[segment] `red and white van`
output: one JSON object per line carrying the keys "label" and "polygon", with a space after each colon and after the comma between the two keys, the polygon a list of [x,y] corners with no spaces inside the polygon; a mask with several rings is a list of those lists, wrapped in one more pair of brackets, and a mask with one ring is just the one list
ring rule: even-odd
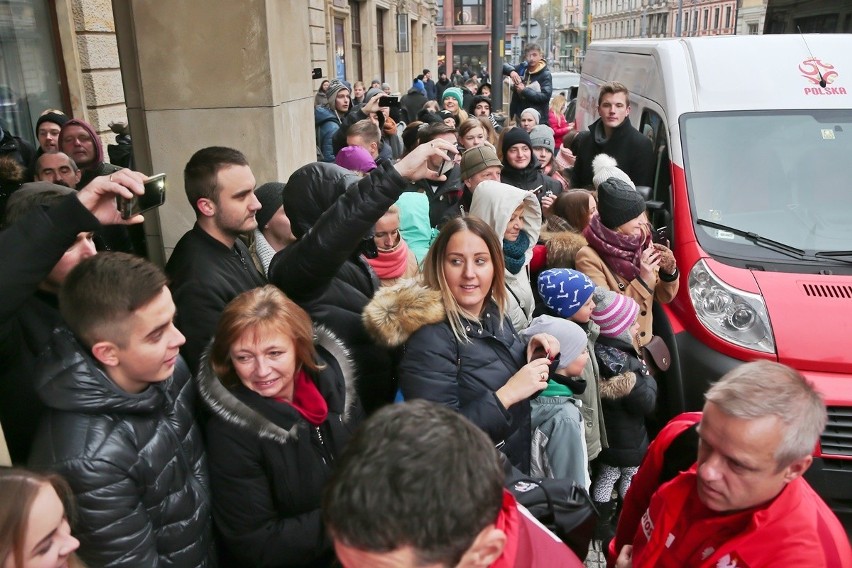
{"label": "red and white van", "polygon": [[666,227],[681,273],[680,292],[671,304],[654,308],[654,334],[662,336],[671,349],[673,365],[661,382],[662,402],[670,413],[700,409],[707,385],[743,360],[770,359],[790,365],[806,375],[824,396],[830,414],[810,480],[840,516],[852,515],[852,35],[780,35],[599,41],[590,45],[584,62],[578,100],[577,123],[581,131],[596,119],[599,85],[616,79],[630,90],[630,121],[654,141],[657,176],[648,198],[649,215],[655,227]]}

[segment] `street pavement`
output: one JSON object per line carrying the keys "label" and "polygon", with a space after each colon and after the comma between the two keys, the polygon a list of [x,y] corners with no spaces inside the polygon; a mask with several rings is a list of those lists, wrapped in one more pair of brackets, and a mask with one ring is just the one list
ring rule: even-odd
{"label": "street pavement", "polygon": [[604,555],[601,551],[601,541],[592,541],[592,543],[584,564],[588,568],[605,568],[606,564]]}

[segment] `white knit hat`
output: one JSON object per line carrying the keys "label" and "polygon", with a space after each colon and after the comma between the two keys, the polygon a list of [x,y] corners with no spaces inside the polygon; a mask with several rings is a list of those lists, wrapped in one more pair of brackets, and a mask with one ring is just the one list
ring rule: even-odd
{"label": "white knit hat", "polygon": [[617,178],[625,182],[635,189],[635,185],[626,173],[617,167],[617,162],[612,156],[605,154],[599,154],[592,160],[593,178],[593,185],[597,191],[599,184],[610,178]]}

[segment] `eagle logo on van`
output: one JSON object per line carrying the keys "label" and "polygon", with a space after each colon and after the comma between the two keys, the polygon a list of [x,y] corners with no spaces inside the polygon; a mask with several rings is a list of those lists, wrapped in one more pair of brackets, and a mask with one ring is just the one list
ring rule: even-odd
{"label": "eagle logo on van", "polygon": [[833,65],[823,62],[819,59],[811,57],[799,64],[798,69],[804,78],[811,82],[812,86],[804,88],[804,95],[822,95],[847,94],[845,87],[835,87],[831,86],[839,76]]}

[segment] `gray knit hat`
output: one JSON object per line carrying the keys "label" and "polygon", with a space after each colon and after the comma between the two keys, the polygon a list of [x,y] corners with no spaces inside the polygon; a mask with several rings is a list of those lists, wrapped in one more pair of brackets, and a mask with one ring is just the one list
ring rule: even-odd
{"label": "gray knit hat", "polygon": [[344,89],[349,90],[349,89],[343,82],[338,79],[333,79],[330,83],[328,88],[326,92],[326,96],[329,103],[329,106],[333,107],[337,95],[339,91]]}
{"label": "gray knit hat", "polygon": [[534,108],[530,107],[523,110],[520,114],[521,117],[525,114],[529,114],[534,117],[536,123],[540,123],[541,119],[541,115],[539,111]]}
{"label": "gray knit hat", "polygon": [[598,185],[598,212],[602,224],[608,228],[614,230],[618,227],[639,216],[646,209],[644,200],[640,194],[626,182],[618,178],[612,177]]}
{"label": "gray knit hat", "polygon": [[586,332],[575,322],[562,318],[545,315],[534,318],[528,327],[520,332],[521,338],[528,340],[534,335],[540,333],[550,334],[558,340],[560,349],[560,356],[557,369],[565,368],[578,358],[588,346],[588,338]]}
{"label": "gray knit hat", "polygon": [[532,148],[538,148],[542,147],[548,149],[552,155],[555,151],[554,130],[549,126],[540,124],[535,126],[530,133],[530,137],[532,144]]}
{"label": "gray knit hat", "polygon": [[593,178],[593,185],[597,190],[600,183],[610,178],[617,178],[625,182],[635,189],[635,184],[624,171],[617,167],[617,162],[612,156],[605,154],[599,154],[592,160]]}

